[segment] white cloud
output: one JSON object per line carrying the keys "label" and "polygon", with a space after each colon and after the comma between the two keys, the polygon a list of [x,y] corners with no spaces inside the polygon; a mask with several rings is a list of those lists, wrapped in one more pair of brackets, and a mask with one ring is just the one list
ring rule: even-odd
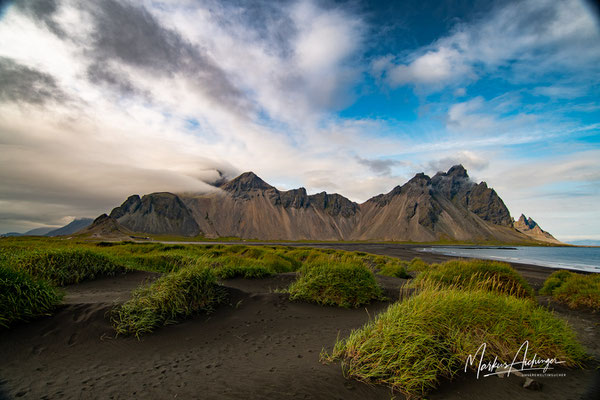
{"label": "white cloud", "polygon": [[510,3],[494,10],[491,14],[475,22],[457,25],[451,34],[405,56],[392,58],[388,55],[374,61],[373,68],[378,77],[384,73],[387,83],[393,87],[401,85],[412,84],[435,90],[445,86],[468,83],[483,75],[496,74],[514,82],[538,79],[548,73],[584,69],[593,72],[600,61],[600,54],[598,25],[582,0],[555,1],[547,0],[535,0]]}
{"label": "white cloud", "polygon": [[393,86],[405,85],[410,83],[421,84],[432,84],[462,78],[471,73],[471,69],[459,52],[452,48],[440,47],[433,50],[427,51],[426,53],[417,57],[406,65],[402,64],[392,66],[387,72],[387,80]]}

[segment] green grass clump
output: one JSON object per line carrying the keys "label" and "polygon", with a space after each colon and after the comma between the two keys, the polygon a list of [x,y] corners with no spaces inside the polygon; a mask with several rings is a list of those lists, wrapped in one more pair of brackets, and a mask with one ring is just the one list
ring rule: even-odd
{"label": "green grass clump", "polygon": [[[341,360],[347,374],[354,379],[371,383],[384,384],[410,396],[422,396],[437,386],[442,378],[451,378],[465,369],[467,357],[475,354],[482,343],[488,344],[483,362],[492,362],[497,355],[499,362],[511,363],[524,341],[529,341],[528,360],[535,353],[541,359],[552,358],[566,362],[561,366],[570,367],[580,366],[586,359],[585,352],[576,340],[575,334],[565,322],[555,317],[550,311],[538,306],[531,300],[504,295],[483,290],[446,289],[440,290],[428,288],[417,295],[401,302],[394,304],[360,329],[352,331],[348,338],[336,342],[331,356],[323,352],[321,360],[328,361]],[[477,363],[469,367],[475,371]],[[519,360],[524,359],[521,351]]]}
{"label": "green grass clump", "polygon": [[417,257],[415,257],[409,262],[408,269],[412,271],[414,271],[421,272],[426,270],[429,269],[430,265],[424,262],[421,258]]}
{"label": "green grass clump", "polygon": [[568,279],[572,277],[573,273],[569,271],[565,270],[558,270],[550,275],[545,281],[543,286],[540,290],[540,294],[545,295],[552,295],[555,289],[563,285]]}
{"label": "green grass clump", "polygon": [[126,270],[122,266],[116,263],[108,256],[85,249],[63,249],[57,250],[34,251],[17,260],[16,265],[17,269],[25,271],[38,278],[47,280],[57,285],[62,286],[70,284],[78,283],[84,280],[93,279],[102,276],[113,276]]}
{"label": "green grass clump", "polygon": [[193,264],[195,261],[193,257],[179,254],[151,254],[132,255],[123,257],[121,256],[117,258],[118,261],[132,269],[138,269],[146,271],[159,272],[166,273],[176,271],[183,267]]}
{"label": "green grass clump", "polygon": [[382,297],[382,293],[375,280],[373,273],[362,264],[338,262],[334,263],[321,262],[304,265],[301,269],[299,278],[289,287],[290,299],[307,301],[325,305],[331,305],[345,307],[357,307]]}
{"label": "green grass clump", "polygon": [[62,297],[62,293],[48,283],[42,280],[34,278],[23,272],[14,270],[0,265],[0,327],[7,327],[17,321],[25,321],[41,315],[48,315],[53,308],[60,303]]}
{"label": "green grass clump", "polygon": [[407,271],[407,267],[408,263],[400,261],[396,263],[387,263],[382,265],[377,273],[385,276],[389,276],[406,279],[411,278]]}
{"label": "green grass clump", "polygon": [[589,274],[585,275],[563,270],[554,273],[546,280],[541,291],[542,294],[552,295],[553,298],[560,302],[564,303],[573,309],[582,308],[588,308],[594,311],[600,311],[600,275],[596,274]]}
{"label": "green grass clump", "polygon": [[223,295],[217,284],[215,275],[210,269],[202,267],[189,267],[163,276],[150,285],[141,287],[134,292],[132,299],[114,309],[111,314],[111,321],[117,334],[139,336],[145,333],[151,332],[158,327],[176,322],[193,314],[201,312],[210,312],[221,300]]}
{"label": "green grass clump", "polygon": [[484,260],[454,260],[441,264],[433,265],[419,274],[412,282],[413,287],[430,286],[431,284],[443,287],[447,287],[451,286],[464,289],[475,288],[480,288],[521,297],[533,297],[534,293],[529,284],[508,264],[500,262]]}
{"label": "green grass clump", "polygon": [[224,279],[230,279],[240,277],[251,279],[265,278],[275,274],[275,272],[259,261],[232,256],[223,256],[218,258],[205,261],[205,265],[209,265],[217,277]]}

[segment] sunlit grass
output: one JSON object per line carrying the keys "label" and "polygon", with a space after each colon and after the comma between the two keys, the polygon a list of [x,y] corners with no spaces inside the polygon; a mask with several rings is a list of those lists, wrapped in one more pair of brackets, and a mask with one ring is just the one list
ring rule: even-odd
{"label": "sunlit grass", "polygon": [[299,278],[289,287],[290,299],[313,302],[323,305],[329,305],[345,307],[357,307],[369,303],[382,297],[382,293],[375,280],[373,273],[363,265],[357,263],[341,262],[318,262],[314,262],[304,265],[301,270]]}
{"label": "sunlit grass", "polygon": [[134,291],[132,299],[114,309],[111,315],[111,320],[117,334],[139,336],[152,331],[161,326],[175,323],[192,315],[202,312],[211,312],[223,297],[223,291],[218,287],[215,274],[208,268],[190,266],[165,275],[149,285],[144,286]]}
{"label": "sunlit grass", "polygon": [[[574,333],[567,324],[529,299],[500,294],[481,289],[468,290],[455,288],[438,289],[431,287],[422,290],[418,295],[394,304],[363,327],[354,331],[346,338],[337,341],[331,354],[323,353],[322,360],[327,361],[341,360],[345,373],[350,377],[364,382],[384,384],[410,396],[422,396],[437,387],[442,378],[452,378],[464,369],[468,355],[475,354],[482,343],[486,343],[485,361],[492,361],[496,355],[499,361],[510,363],[522,344],[528,340],[530,357],[535,353],[541,358],[555,358],[566,363],[561,366],[570,367],[580,366],[586,358],[583,348],[578,344]],[[468,366],[472,371],[476,364]]]}
{"label": "sunlit grass", "polygon": [[484,260],[454,260],[441,264],[435,264],[425,269],[412,281],[411,286],[417,288],[424,286],[437,285],[441,287],[453,287],[466,289],[475,288],[485,289],[501,293],[509,294],[521,297],[533,297],[534,293],[533,290],[523,277],[508,264],[500,262]]}
{"label": "sunlit grass", "polygon": [[596,274],[589,274],[585,275],[563,270],[554,272],[546,281],[540,293],[550,295],[556,300],[565,304],[574,309],[579,308],[587,308],[596,311],[600,311],[600,275]]}

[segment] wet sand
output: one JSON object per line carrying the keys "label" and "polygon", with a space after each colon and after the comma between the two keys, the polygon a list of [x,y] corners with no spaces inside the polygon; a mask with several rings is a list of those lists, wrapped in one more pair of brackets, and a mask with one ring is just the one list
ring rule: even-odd
{"label": "wet sand", "polygon": [[[256,280],[233,279],[222,282],[230,298],[211,315],[202,315],[179,324],[162,328],[142,339],[115,337],[106,314],[115,304],[126,300],[137,285],[155,279],[158,274],[135,272],[113,278],[105,278],[66,288],[65,304],[53,315],[0,332],[0,398],[145,399],[391,399],[390,389],[345,379],[339,364],[323,365],[318,360],[322,348],[331,349],[338,335],[344,336],[386,308],[390,302],[378,302],[356,311],[289,301],[286,294],[278,293],[277,289],[286,288],[295,278],[295,273],[281,274],[272,278]],[[566,370],[566,377],[538,378],[543,385],[542,391],[531,391],[520,387],[524,378],[514,377],[503,379],[492,377],[477,380],[471,372],[451,382],[443,382],[441,388],[427,397],[434,399],[598,399],[598,371],[591,370]],[[600,358],[598,331],[600,319],[596,314],[568,310],[546,298],[540,298],[541,302],[556,309],[557,314],[571,323],[582,341],[596,358]],[[406,260],[418,256],[428,262],[442,261],[451,257],[419,252],[399,245],[343,244],[334,247],[395,256]],[[542,267],[514,265],[533,284],[551,273]],[[393,301],[405,280],[380,276],[379,281]]]}

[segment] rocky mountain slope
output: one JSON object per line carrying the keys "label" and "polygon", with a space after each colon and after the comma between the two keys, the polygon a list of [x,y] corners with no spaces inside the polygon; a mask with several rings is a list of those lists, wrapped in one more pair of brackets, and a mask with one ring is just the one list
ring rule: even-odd
{"label": "rocky mountain slope", "polygon": [[470,241],[531,242],[532,238],[514,229],[509,211],[495,191],[482,182],[477,184],[469,179],[467,172],[460,164],[444,173],[440,172],[431,178],[421,173],[402,186],[397,186],[388,193],[376,196],[361,204],[357,204],[338,194],[319,193],[309,196],[304,188],[281,191],[270,185],[251,172],[247,172],[230,181],[221,184],[213,193],[193,195],[189,194],[155,193],[142,196],[132,195],[119,207],[112,210],[109,216],[129,231],[162,234],[214,237],[238,237],[248,239],[300,240],[383,240],[424,242],[441,240]]}
{"label": "rocky mountain slope", "polygon": [[124,227],[111,217],[106,214],[102,214],[93,221],[91,225],[90,225],[76,233],[80,236],[89,237],[97,239],[124,240],[131,240],[134,233]]}
{"label": "rocky mountain slope", "polygon": [[523,213],[520,217],[514,224],[515,229],[537,241],[546,242],[556,244],[563,244],[556,239],[549,233],[541,229],[541,228],[531,217],[527,218]]}
{"label": "rocky mountain slope", "polygon": [[91,225],[94,220],[90,218],[77,218],[68,224],[60,228],[53,230],[49,232],[44,236],[54,236],[69,235],[79,231]]}

